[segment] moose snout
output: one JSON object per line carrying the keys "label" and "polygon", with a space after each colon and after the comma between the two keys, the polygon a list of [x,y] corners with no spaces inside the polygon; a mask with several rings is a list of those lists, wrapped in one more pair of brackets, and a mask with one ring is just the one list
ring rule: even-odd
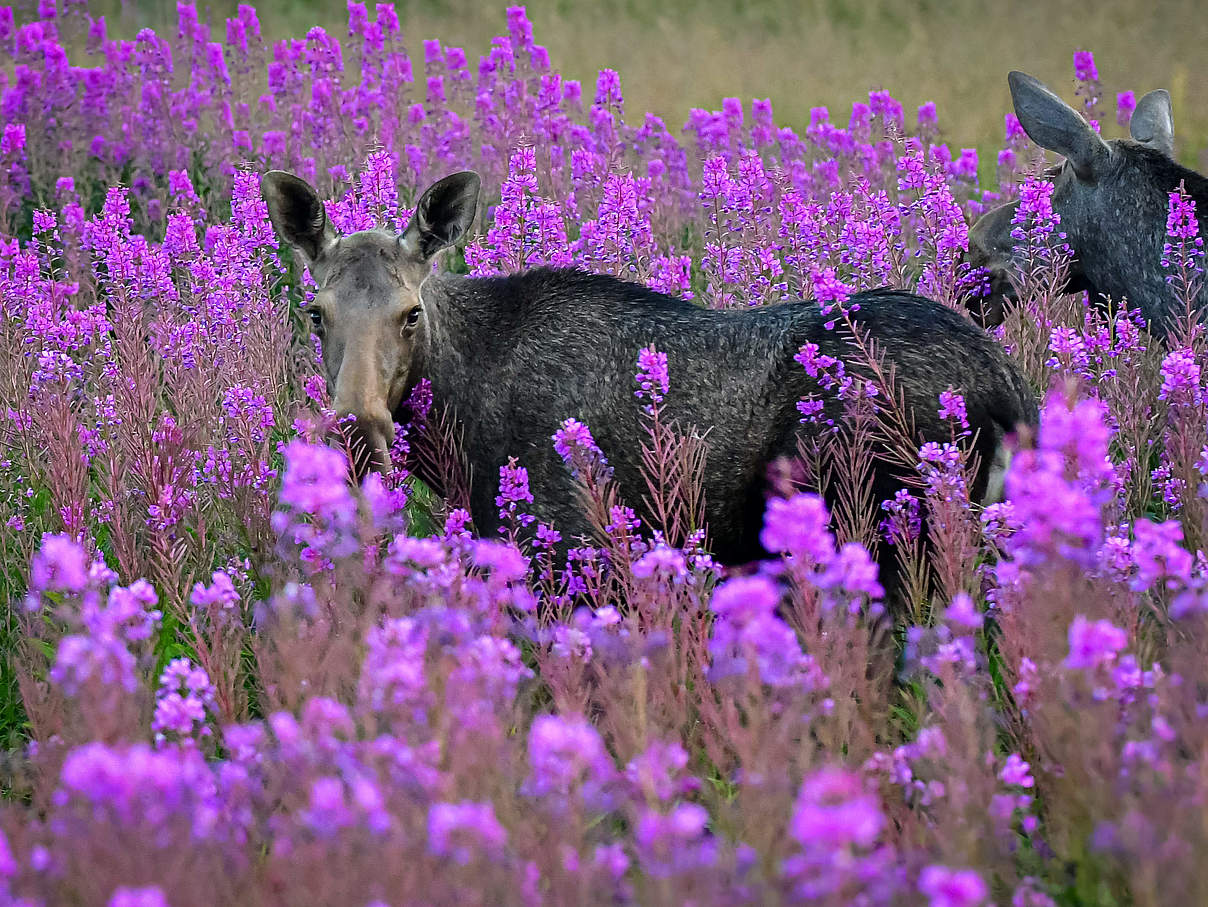
{"label": "moose snout", "polygon": [[1009,272],[1014,241],[1011,235],[1015,205],[1004,205],[987,213],[972,226],[968,235],[968,251],[964,259],[974,268],[984,270],[989,284],[988,294],[972,301],[969,307],[974,320],[986,327],[992,327],[1002,323],[1005,316],[1005,303],[1014,298],[1014,287],[1009,278]]}
{"label": "moose snout", "polygon": [[351,477],[358,485],[371,471],[384,472],[390,465],[390,448],[395,436],[395,427],[389,411],[383,406],[359,407],[340,407],[337,402],[336,411],[341,417],[339,430],[346,445],[349,456]]}

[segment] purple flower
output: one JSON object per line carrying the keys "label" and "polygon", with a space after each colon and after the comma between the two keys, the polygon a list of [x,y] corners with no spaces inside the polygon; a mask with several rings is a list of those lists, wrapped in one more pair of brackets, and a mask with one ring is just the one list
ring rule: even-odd
{"label": "purple flower", "polygon": [[1159,391],[1159,398],[1176,406],[1195,406],[1203,402],[1203,390],[1201,386],[1201,370],[1194,351],[1190,349],[1179,349],[1171,352],[1164,359],[1161,366],[1162,385]]}
{"label": "purple flower", "polygon": [[954,870],[941,865],[932,865],[923,869],[920,875],[918,885],[919,891],[929,899],[930,907],[977,907],[985,902],[989,894],[988,886],[979,874],[973,870]]}
{"label": "purple flower", "polygon": [[15,875],[19,870],[19,865],[13,854],[6,834],[0,829],[0,879],[9,879]]}
{"label": "purple flower", "polygon": [[467,865],[480,854],[490,859],[499,859],[507,842],[507,832],[498,821],[492,803],[463,801],[459,803],[437,803],[431,806],[428,813],[428,832],[429,850],[438,857],[447,857],[459,865]]}
{"label": "purple flower", "polygon": [[957,593],[953,598],[951,603],[944,613],[945,622],[961,630],[972,631],[980,630],[984,621],[983,616],[967,593],[962,591]]}
{"label": "purple flower", "polygon": [[[536,518],[525,511],[522,505],[532,504],[534,499],[529,489],[529,485],[527,469],[518,465],[515,457],[511,457],[506,465],[500,466],[499,481],[499,493],[494,500],[502,522],[512,522],[521,527],[530,525]],[[507,528],[501,525],[500,532],[506,532]]]}
{"label": "purple flower", "polygon": [[115,890],[108,903],[108,907],[169,907],[169,903],[163,892],[159,887],[152,886],[140,888],[122,887]]}
{"label": "purple flower", "polygon": [[88,686],[96,684],[104,688],[115,688],[132,694],[138,686],[135,674],[135,658],[121,641],[110,636],[97,636],[67,635],[60,640],[50,678],[69,696],[77,696]]}
{"label": "purple flower", "polygon": [[1127,126],[1130,122],[1133,114],[1136,108],[1136,99],[1133,91],[1129,90],[1117,94],[1116,98],[1117,108],[1117,123],[1121,126]]}
{"label": "purple flower", "polygon": [[788,498],[773,498],[769,500],[760,540],[768,551],[784,553],[818,562],[824,562],[834,555],[834,539],[828,529],[830,515],[822,498],[814,494],[800,493]]}
{"label": "purple flower", "polygon": [[1135,539],[1132,549],[1132,558],[1137,568],[1137,574],[1132,584],[1134,589],[1145,591],[1163,580],[1167,588],[1172,589],[1191,584],[1194,564],[1193,555],[1182,546],[1183,538],[1182,526],[1176,519],[1157,524],[1147,520],[1138,520],[1134,527]]}
{"label": "purple flower", "polygon": [[965,402],[963,396],[957,392],[952,390],[940,392],[939,399],[940,405],[939,414],[940,418],[952,421],[959,424],[964,430],[969,428]]}
{"label": "purple flower", "polygon": [[1016,753],[1011,753],[999,773],[999,779],[1005,784],[1031,788],[1036,783],[1030,773],[1030,764],[1026,762]]}
{"label": "purple flower", "polygon": [[875,843],[886,822],[875,796],[867,792],[859,776],[841,768],[828,767],[816,771],[805,778],[798,795],[790,823],[790,834],[804,847],[834,849],[846,847],[870,847]]}
{"label": "purple flower", "polygon": [[1098,80],[1099,76],[1095,63],[1092,51],[1076,51],[1073,57],[1076,80],[1083,82],[1093,82]]}
{"label": "purple flower", "polygon": [[579,478],[590,476],[597,479],[611,475],[611,469],[608,465],[607,460],[597,446],[587,426],[572,418],[564,421],[553,437],[555,450],[570,469],[573,476]]}
{"label": "purple flower", "polygon": [[280,501],[302,513],[328,518],[337,523],[350,521],[355,512],[355,505],[346,480],[346,460],[343,453],[323,445],[313,445],[295,439],[286,445],[283,451],[286,465],[280,496]]}
{"label": "purple flower", "polygon": [[696,787],[695,779],[680,777],[688,763],[688,754],[678,742],[665,743],[656,741],[626,765],[625,776],[627,780],[639,794],[653,797],[662,801],[667,801]]}
{"label": "purple flower", "polygon": [[1106,620],[1089,621],[1084,615],[1077,615],[1068,629],[1069,653],[1064,662],[1065,667],[1077,670],[1092,670],[1103,664],[1109,664],[1115,660],[1118,653],[1127,645],[1128,640],[1126,632]]}
{"label": "purple flower", "polygon": [[0,137],[0,156],[6,156],[15,155],[24,149],[26,142],[26,129],[23,123],[5,123],[3,133]]}
{"label": "purple flower", "polygon": [[646,871],[655,878],[667,878],[677,874],[696,871],[713,864],[716,859],[716,845],[703,836],[709,818],[705,809],[697,804],[685,803],[675,806],[667,815],[647,808],[639,816],[634,833],[639,860]]}
{"label": "purple flower", "polygon": [[647,399],[651,408],[659,406],[669,389],[668,363],[666,354],[658,351],[652,346],[640,350],[638,358],[638,371],[635,377],[640,389],[634,393],[640,399]]}
{"label": "purple flower", "polygon": [[531,772],[525,790],[532,795],[562,799],[579,795],[590,809],[606,809],[612,800],[607,790],[616,776],[616,770],[597,730],[585,720],[543,714],[534,721],[529,734],[528,750]]}
{"label": "purple flower", "polygon": [[711,609],[722,619],[742,623],[773,614],[780,601],[781,595],[780,591],[770,579],[762,576],[748,576],[729,579],[716,588],[710,604]]}
{"label": "purple flower", "polygon": [[41,548],[32,557],[30,583],[31,589],[41,591],[81,592],[88,585],[88,564],[84,550],[68,536],[47,534],[43,536]]}

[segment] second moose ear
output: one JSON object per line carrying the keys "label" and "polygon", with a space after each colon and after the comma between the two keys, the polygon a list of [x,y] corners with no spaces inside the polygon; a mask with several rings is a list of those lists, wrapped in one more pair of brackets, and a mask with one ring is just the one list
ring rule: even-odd
{"label": "second moose ear", "polygon": [[1174,157],[1174,144],[1172,107],[1169,93],[1163,89],[1157,89],[1146,94],[1138,101],[1130,122],[1130,133],[1132,138],[1139,143],[1160,151],[1169,157]]}
{"label": "second moose ear", "polygon": [[420,260],[427,261],[440,251],[454,244],[464,236],[471,227],[476,213],[480,182],[479,176],[471,171],[463,171],[443,178],[427,189],[418,201],[414,215],[400,239],[403,248]]}
{"label": "second moose ear", "polygon": [[292,173],[276,170],[265,173],[261,180],[261,191],[266,203],[270,219],[279,239],[299,251],[305,259],[307,265],[313,265],[319,258],[323,250],[335,237],[335,232],[327,217],[323,203],[309,183]]}
{"label": "second moose ear", "polygon": [[1059,153],[1068,159],[1080,179],[1093,180],[1106,161],[1110,153],[1107,145],[1081,115],[1034,77],[1013,70],[1007,76],[1016,114],[1027,135],[1043,148]]}

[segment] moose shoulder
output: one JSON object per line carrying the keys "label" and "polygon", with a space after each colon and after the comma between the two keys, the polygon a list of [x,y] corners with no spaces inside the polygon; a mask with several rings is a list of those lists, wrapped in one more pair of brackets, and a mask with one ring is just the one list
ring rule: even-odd
{"label": "moose shoulder", "polygon": [[[305,257],[318,284],[316,330],[322,335],[324,363],[338,412],[353,415],[377,463],[383,463],[395,414],[421,376],[430,379],[434,402],[455,412],[471,477],[471,511],[478,531],[491,534],[499,523],[494,501],[499,468],[513,455],[528,469],[537,518],[554,523],[568,540],[588,531],[571,479],[550,439],[564,419],[575,418],[589,426],[612,467],[621,495],[637,507],[646,491],[639,464],[643,434],[633,379],[639,349],[652,344],[667,355],[672,385],[667,402],[669,417],[705,432],[707,448],[704,488],[709,536],[718,558],[733,563],[757,557],[768,466],[777,457],[795,455],[800,433],[819,430],[801,425],[797,402],[810,393],[830,401],[824,417],[840,419],[840,405],[793,359],[804,344],[813,343],[826,355],[849,360],[854,350],[841,330],[828,330],[818,304],[793,302],[744,311],[712,311],[622,280],[573,270],[538,270],[506,277],[476,278],[433,274],[431,258],[462,236],[473,219],[479,183],[474,173],[455,174],[436,183],[422,196],[412,221],[400,237],[374,230],[336,238],[311,187],[292,175],[272,171],[263,179],[263,190],[277,234]],[[912,294],[882,291],[857,295],[857,322],[896,369],[898,389],[913,416],[919,440],[950,440],[951,428],[937,416],[939,394],[952,387],[964,393],[969,421],[976,434],[980,466],[973,493],[984,496],[998,449],[1018,424],[1036,423],[1035,399],[999,345],[958,313]],[[904,477],[880,466],[872,489],[877,500],[892,496]]]}
{"label": "moose shoulder", "polygon": [[[1008,79],[1015,112],[1026,134],[1041,147],[1061,154],[1065,159],[1049,172],[1053,182],[1052,205],[1073,254],[1068,291],[1088,290],[1094,300],[1124,301],[1142,313],[1154,335],[1165,336],[1181,304],[1167,282],[1163,262],[1169,195],[1181,184],[1196,205],[1201,233],[1208,227],[1208,180],[1173,160],[1173,122],[1169,93],[1156,89],[1139,100],[1130,122],[1130,139],[1104,141],[1081,115],[1039,81],[1021,72],[1010,72]],[[989,269],[994,296],[985,306],[986,312],[1000,312],[1003,301],[1011,295],[1007,275],[1019,257],[1011,234],[1017,201],[987,212],[970,230],[970,263]],[[1208,303],[1208,287],[1202,287],[1197,300],[1200,312]]]}

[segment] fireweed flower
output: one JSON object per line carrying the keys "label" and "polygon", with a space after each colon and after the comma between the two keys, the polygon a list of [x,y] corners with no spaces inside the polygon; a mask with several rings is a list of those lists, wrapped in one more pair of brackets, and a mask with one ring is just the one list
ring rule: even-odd
{"label": "fireweed flower", "polygon": [[700,785],[697,779],[682,774],[688,763],[688,754],[678,742],[667,743],[656,741],[648,746],[646,750],[629,762],[625,770],[625,778],[638,795],[650,796],[661,801],[666,801],[695,789]]}
{"label": "fireweed flower", "polygon": [[1136,101],[1134,92],[1130,90],[1116,94],[1117,114],[1117,123],[1121,126],[1127,126],[1131,120],[1133,113],[1136,108]]}
{"label": "fireweed flower", "polygon": [[169,736],[188,737],[199,731],[204,735],[208,735],[209,729],[203,727],[207,711],[214,703],[215,692],[208,676],[202,668],[193,666],[187,658],[177,658],[170,662],[161,674],[152,726],[158,741],[166,740]]}
{"label": "fireweed flower", "polygon": [[816,495],[801,493],[788,498],[773,498],[769,501],[760,540],[768,551],[784,553],[818,563],[828,561],[834,554],[834,540],[828,528],[830,516],[823,499]]}
{"label": "fireweed flower", "polygon": [[448,858],[458,865],[467,865],[480,855],[493,860],[501,857],[507,841],[507,832],[497,820],[492,803],[463,801],[459,803],[437,803],[431,806],[428,813],[428,847],[434,855]]}
{"label": "fireweed flower", "polygon": [[878,843],[885,821],[877,797],[867,790],[859,775],[838,767],[825,767],[812,772],[803,780],[789,824],[789,833],[799,846],[799,851],[784,861],[781,868],[783,875],[793,882],[795,895],[802,900],[831,900],[842,894],[851,894],[869,884],[876,884],[884,860],[892,854]]}
{"label": "fireweed flower", "polygon": [[989,894],[989,889],[982,877],[975,870],[955,870],[939,865],[925,867],[919,877],[918,890],[927,897],[930,907],[977,907],[984,904]]}
{"label": "fireweed flower", "polygon": [[1102,665],[1110,664],[1115,661],[1117,655],[1128,643],[1126,632],[1106,620],[1089,621],[1084,615],[1077,615],[1068,629],[1069,653],[1063,664],[1068,668],[1076,670],[1092,670]]}
{"label": "fireweed flower", "polygon": [[1204,398],[1201,382],[1201,370],[1194,351],[1190,349],[1181,349],[1170,352],[1163,361],[1161,368],[1162,383],[1158,398],[1175,406],[1196,406],[1202,403]]}
{"label": "fireweed flower", "polygon": [[1032,270],[1042,267],[1056,267],[1073,253],[1065,242],[1066,236],[1060,229],[1060,216],[1052,208],[1053,183],[1045,180],[1030,178],[1019,189],[1019,204],[1013,217],[1011,235],[1017,246],[1026,249],[1030,264],[1025,268]]}
{"label": "fireweed flower", "polygon": [[999,773],[999,778],[1004,784],[1030,788],[1034,786],[1035,782],[1030,772],[1030,764],[1026,762],[1016,753],[1012,753],[1008,757],[1003,767]]}
{"label": "fireweed flower", "polygon": [[579,798],[591,810],[608,810],[613,802],[612,786],[616,778],[616,770],[596,729],[583,719],[544,715],[534,721],[528,738],[528,752],[531,771],[523,789],[530,796],[545,798],[556,809],[566,808],[568,798]]}
{"label": "fireweed flower", "polygon": [[[521,527],[527,526],[535,522],[535,517],[525,511],[523,505],[533,503],[533,497],[529,489],[527,469],[517,464],[516,458],[511,457],[506,465],[500,466],[499,493],[495,499],[501,521]],[[502,534],[508,532],[505,524],[499,527]]]}
{"label": "fireweed flower", "polygon": [[1087,82],[1091,82],[1098,81],[1099,76],[1092,51],[1076,51],[1073,56],[1076,80]]}
{"label": "fireweed flower", "polygon": [[941,418],[959,424],[961,428],[967,430],[969,426],[964,398],[961,394],[952,390],[942,392],[939,396],[940,407],[938,413]]}
{"label": "fireweed flower", "polygon": [[1139,520],[1134,526],[1135,539],[1131,552],[1131,559],[1137,569],[1132,585],[1135,590],[1146,591],[1161,581],[1167,589],[1174,590],[1191,584],[1194,565],[1194,556],[1182,546],[1183,538],[1182,526],[1176,519],[1157,524],[1147,520]]}
{"label": "fireweed flower", "polygon": [[88,566],[84,550],[66,535],[48,535],[43,537],[42,545],[32,558],[31,565],[30,586],[32,590],[59,592],[82,592],[88,583]]}
{"label": "fireweed flower", "polygon": [[635,393],[636,398],[647,400],[646,412],[651,412],[661,404],[669,389],[668,363],[666,354],[658,351],[651,346],[640,350],[638,360],[638,371],[635,378],[639,388]]}
{"label": "fireweed flower", "polygon": [[356,550],[355,528],[357,507],[346,480],[346,461],[343,454],[333,449],[296,440],[284,446],[285,469],[279,500],[286,509],[275,512],[272,519],[273,527],[285,542],[300,546],[303,563],[322,565],[322,558],[347,556]]}
{"label": "fireweed flower", "polygon": [[713,865],[717,858],[717,843],[704,835],[709,818],[705,809],[697,804],[685,803],[673,807],[667,815],[651,809],[644,809],[639,815],[634,833],[638,857],[643,869],[655,878],[667,878],[683,873],[690,873]]}
{"label": "fireweed flower", "polygon": [[169,902],[160,887],[153,887],[135,888],[123,887],[116,889],[108,902],[108,907],[169,907]]}
{"label": "fireweed flower", "polygon": [[574,419],[566,419],[553,437],[555,450],[568,467],[575,478],[590,476],[597,481],[611,476],[612,470],[604,456],[597,446],[587,426]]}

